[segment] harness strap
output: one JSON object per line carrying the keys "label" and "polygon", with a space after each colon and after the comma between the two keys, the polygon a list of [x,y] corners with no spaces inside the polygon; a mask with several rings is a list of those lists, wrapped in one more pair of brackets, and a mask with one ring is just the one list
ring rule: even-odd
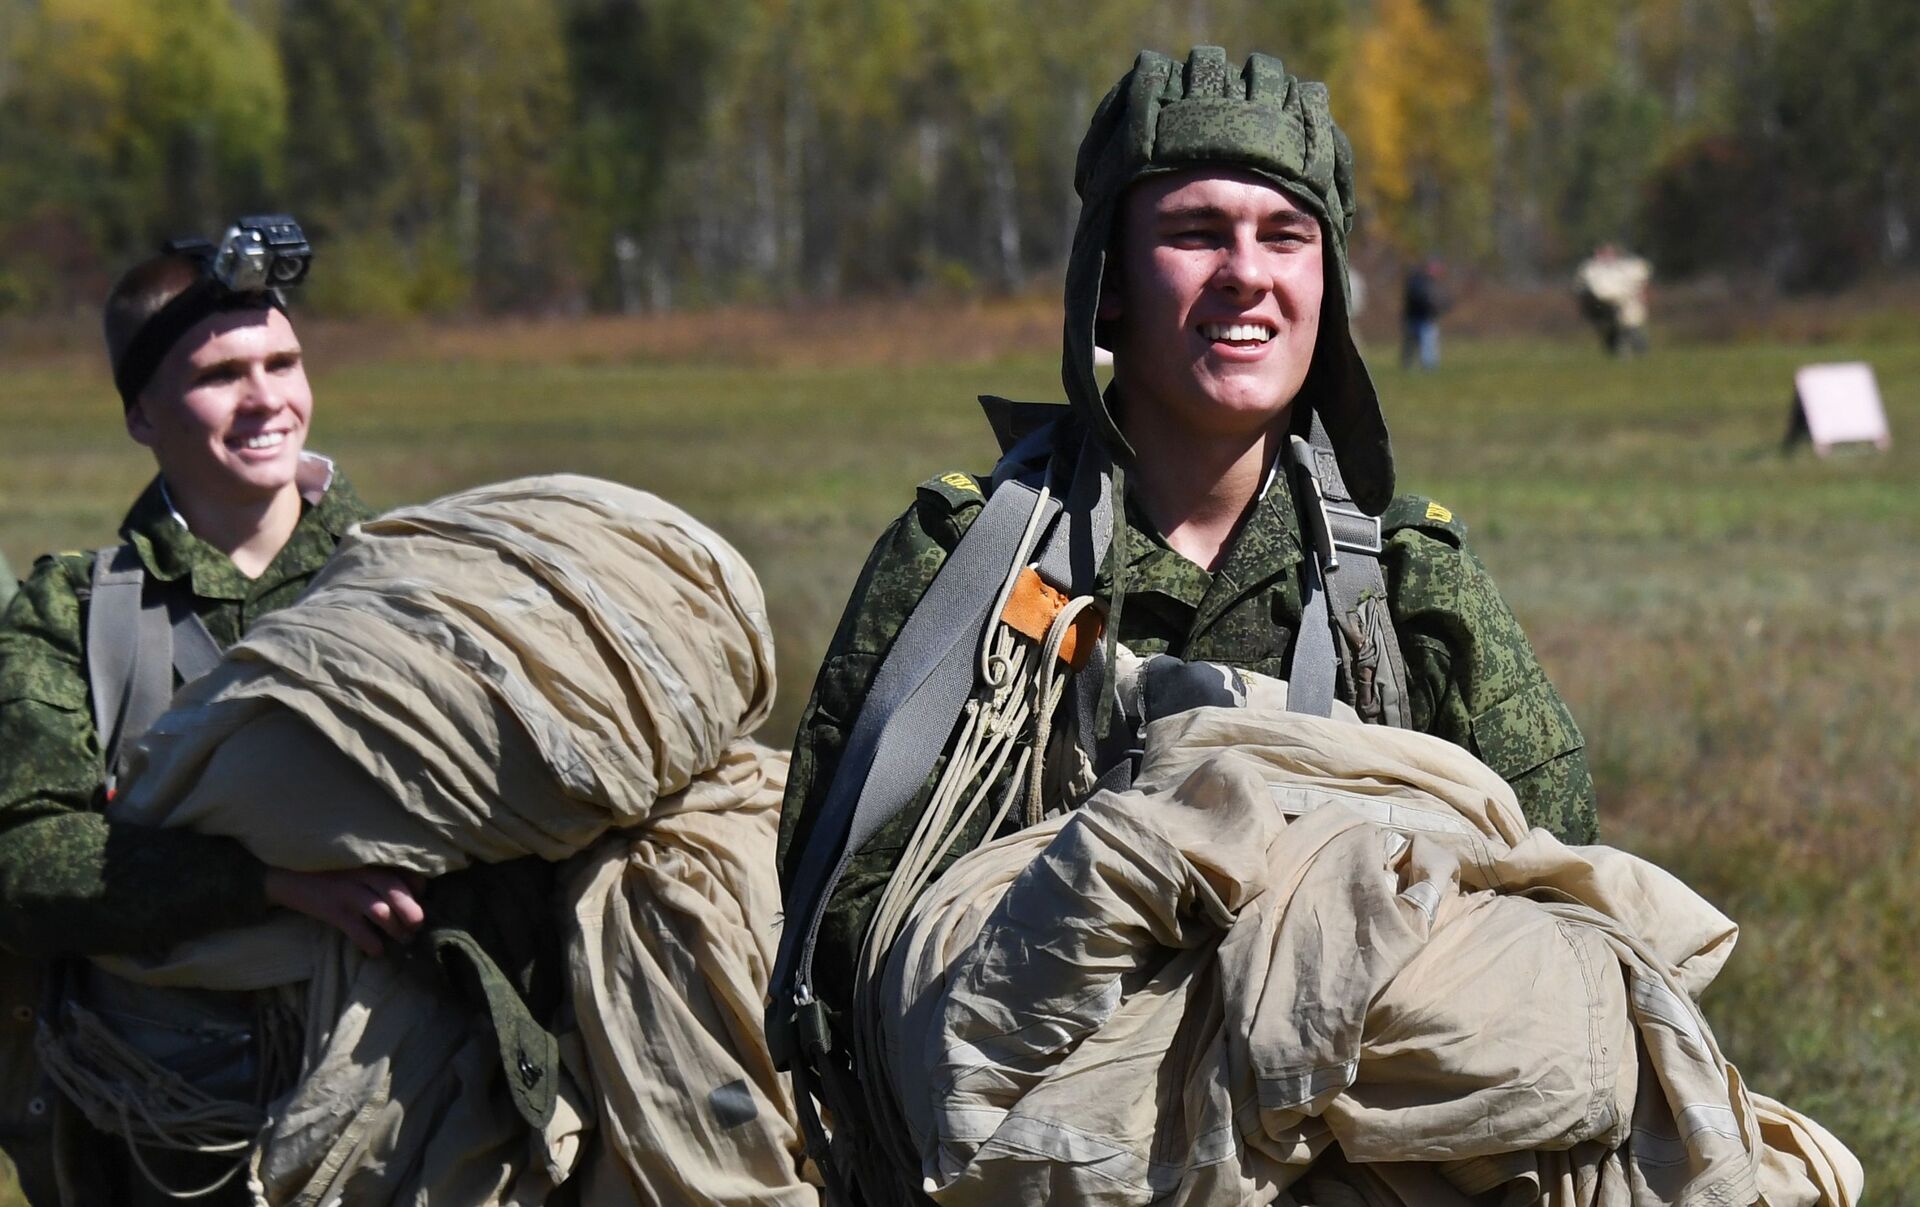
{"label": "harness strap", "polygon": [[[1303,565],[1303,617],[1289,678],[1289,709],[1327,715],[1318,705],[1323,697],[1329,710],[1338,666],[1345,665],[1362,719],[1404,728],[1412,727],[1404,654],[1392,625],[1381,561],[1385,541],[1379,519],[1357,508],[1343,479],[1330,441],[1317,410],[1312,414],[1308,438],[1292,445],[1297,475],[1296,503],[1309,549]],[[1305,696],[1298,708],[1292,703],[1298,692]]]}
{"label": "harness strap", "polygon": [[189,592],[172,590],[163,592],[172,642],[171,663],[183,684],[193,682],[212,670],[223,659],[222,651],[199,615],[193,610]]}
{"label": "harness strap", "polygon": [[1302,561],[1302,613],[1288,674],[1287,710],[1323,717],[1332,715],[1338,661],[1334,646],[1324,573],[1338,564],[1311,449],[1307,442],[1294,435],[1289,444],[1290,459],[1295,471],[1295,499],[1307,552]]}
{"label": "harness strap", "polygon": [[137,549],[129,543],[100,549],[95,558],[86,634],[86,665],[96,730],[103,752],[109,795],[114,789],[123,751],[139,738],[167,708],[173,694],[176,674],[183,683],[199,678],[221,659],[221,651],[184,592],[150,583]]}
{"label": "harness strap", "polygon": [[929,775],[974,687],[973,658],[987,625],[994,592],[983,587],[1006,579],[1036,508],[1044,510],[1043,524],[1058,514],[1060,504],[1022,481],[1009,481],[995,491],[908,618],[879,669],[821,807],[820,818],[800,858],[786,899],[784,928],[774,973],[768,1032],[776,1063],[785,1068],[793,1059],[795,1011],[813,1005],[811,978],[814,952],[827,903],[851,856],[912,799]]}

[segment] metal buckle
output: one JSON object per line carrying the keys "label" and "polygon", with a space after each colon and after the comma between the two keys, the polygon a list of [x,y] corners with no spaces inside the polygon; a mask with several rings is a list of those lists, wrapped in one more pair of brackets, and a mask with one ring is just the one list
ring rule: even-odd
{"label": "metal buckle", "polygon": [[1300,490],[1306,497],[1295,502],[1302,521],[1303,535],[1311,553],[1322,559],[1322,573],[1338,570],[1337,550],[1338,544],[1333,536],[1328,507],[1325,501],[1311,446],[1296,434],[1290,438],[1290,453],[1300,473]]}
{"label": "metal buckle", "polygon": [[1380,518],[1340,504],[1326,502],[1325,507],[1333,545],[1336,549],[1378,557],[1383,550],[1382,524]]}

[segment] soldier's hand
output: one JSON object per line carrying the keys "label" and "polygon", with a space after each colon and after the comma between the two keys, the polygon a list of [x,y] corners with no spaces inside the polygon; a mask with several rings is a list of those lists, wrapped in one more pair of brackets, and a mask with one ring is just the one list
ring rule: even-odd
{"label": "soldier's hand", "polygon": [[383,953],[385,937],[405,943],[424,920],[424,912],[417,899],[422,883],[417,874],[380,867],[368,867],[338,871],[299,872],[269,867],[264,888],[270,902],[306,915],[343,932],[360,950],[373,957]]}

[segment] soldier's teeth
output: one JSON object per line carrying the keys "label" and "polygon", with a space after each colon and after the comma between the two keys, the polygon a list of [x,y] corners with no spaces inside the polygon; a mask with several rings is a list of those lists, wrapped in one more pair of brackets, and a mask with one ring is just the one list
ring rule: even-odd
{"label": "soldier's teeth", "polygon": [[1272,338],[1273,330],[1262,324],[1242,323],[1229,324],[1223,323],[1209,323],[1202,326],[1202,334],[1211,340],[1233,342],[1266,342]]}
{"label": "soldier's teeth", "polygon": [[275,447],[284,441],[284,433],[275,432],[258,435],[248,438],[242,442],[242,447],[251,450]]}

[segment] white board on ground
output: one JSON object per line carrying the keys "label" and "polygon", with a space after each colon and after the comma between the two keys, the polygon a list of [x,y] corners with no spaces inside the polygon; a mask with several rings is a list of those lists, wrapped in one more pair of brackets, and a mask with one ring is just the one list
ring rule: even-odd
{"label": "white board on ground", "polygon": [[1803,436],[1811,442],[1817,454],[1824,455],[1840,444],[1870,443],[1883,451],[1891,446],[1891,437],[1872,367],[1862,361],[1806,365],[1795,372],[1794,412],[1788,441]]}

